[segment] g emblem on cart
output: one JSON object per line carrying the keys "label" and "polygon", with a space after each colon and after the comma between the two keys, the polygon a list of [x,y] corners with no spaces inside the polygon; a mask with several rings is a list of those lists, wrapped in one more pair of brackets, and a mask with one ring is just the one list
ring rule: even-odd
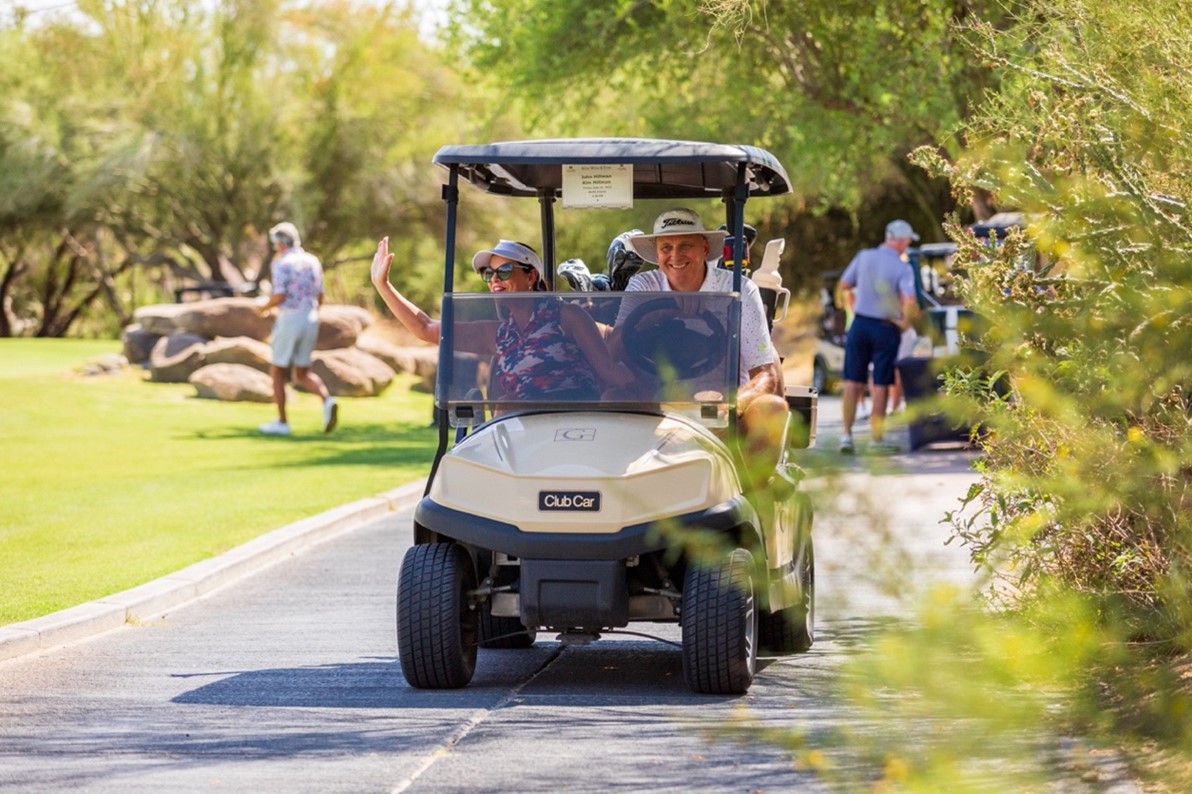
{"label": "g emblem on cart", "polygon": [[538,508],[543,511],[577,511],[596,512],[600,510],[600,492],[560,491],[539,491]]}

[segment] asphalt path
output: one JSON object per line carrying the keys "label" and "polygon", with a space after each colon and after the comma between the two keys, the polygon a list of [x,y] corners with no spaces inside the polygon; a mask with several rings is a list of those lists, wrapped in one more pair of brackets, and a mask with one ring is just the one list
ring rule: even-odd
{"label": "asphalt path", "polygon": [[902,584],[911,589],[942,579],[964,584],[972,575],[964,550],[945,544],[949,530],[938,522],[973,480],[970,451],[953,449],[893,456],[882,473],[870,473],[862,460],[837,459],[838,407],[831,397],[822,403],[819,449],[808,454],[842,468],[819,481],[821,508],[814,527],[817,559],[817,642],[809,654],[764,659],[753,689],[742,698],[693,695],[684,684],[676,626],[646,626],[654,638],[612,634],[588,646],[564,646],[546,633],[528,650],[482,651],[473,684],[459,691],[419,691],[406,684],[396,660],[394,608],[397,568],[410,540],[411,512],[408,508],[359,525],[167,612],[90,637],[0,662],[0,789],[17,791],[156,792],[226,791],[307,792],[668,791],[814,791],[832,788],[818,774],[795,765],[784,749],[761,740],[729,741],[724,728],[745,716],[759,725],[813,737],[864,728],[866,718],[835,697],[844,661],[857,654],[883,623],[906,614],[906,594],[873,572],[878,567],[908,573]]}

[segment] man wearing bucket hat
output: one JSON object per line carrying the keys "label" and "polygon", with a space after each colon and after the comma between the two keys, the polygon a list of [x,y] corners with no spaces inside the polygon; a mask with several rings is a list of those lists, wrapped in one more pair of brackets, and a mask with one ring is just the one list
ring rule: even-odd
{"label": "man wearing bucket hat", "polygon": [[[733,290],[733,272],[713,265],[721,255],[727,230],[705,230],[698,213],[688,208],[677,208],[661,213],[654,222],[653,233],[626,237],[626,244],[646,261],[658,265],[658,269],[635,274],[629,280],[625,291],[728,292]],[[788,411],[784,393],[782,375],[770,337],[763,303],[757,287],[752,281],[743,278],[741,285],[740,363],[738,401],[738,416],[751,453],[764,456],[758,471],[770,471],[776,463]],[[619,324],[634,307],[623,303]],[[632,344],[632,340],[618,339],[613,344]]]}
{"label": "man wearing bucket hat", "polygon": [[319,330],[318,310],[323,300],[323,271],[319,259],[303,249],[299,233],[294,223],[282,222],[269,229],[269,239],[278,258],[272,267],[272,296],[258,310],[264,317],[280,306],[271,335],[271,374],[278,419],[260,426],[260,432],[271,435],[289,435],[291,431],[286,410],[286,384],[292,368],[295,381],[320,397],[323,404],[323,432],[330,432],[337,423],[338,406],[321,378],[311,370],[312,357]]}
{"label": "man wearing bucket hat", "polygon": [[851,455],[855,450],[852,433],[857,407],[869,377],[869,369],[872,362],[873,399],[870,415],[871,451],[882,453],[898,451],[883,438],[888,391],[895,379],[895,363],[903,332],[911,326],[918,312],[913,270],[902,258],[912,241],[920,239],[906,220],[896,219],[887,224],[884,244],[858,252],[840,277],[839,288],[842,293],[852,293],[854,317],[847,334],[844,369],[843,420],[844,424],[840,452]]}

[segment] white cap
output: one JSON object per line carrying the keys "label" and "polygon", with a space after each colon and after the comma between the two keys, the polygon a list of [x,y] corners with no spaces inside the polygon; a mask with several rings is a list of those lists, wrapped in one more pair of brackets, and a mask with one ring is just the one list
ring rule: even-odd
{"label": "white cap", "polygon": [[546,284],[544,268],[540,259],[535,250],[525,243],[502,239],[492,248],[479,251],[473,256],[472,263],[474,270],[478,273],[484,268],[489,266],[492,256],[498,255],[514,262],[534,267],[538,271],[540,288],[545,290]]}
{"label": "white cap", "polygon": [[272,243],[282,242],[291,247],[296,247],[301,245],[301,238],[296,226],[292,223],[288,222],[281,222],[272,227],[269,231],[269,238]]}

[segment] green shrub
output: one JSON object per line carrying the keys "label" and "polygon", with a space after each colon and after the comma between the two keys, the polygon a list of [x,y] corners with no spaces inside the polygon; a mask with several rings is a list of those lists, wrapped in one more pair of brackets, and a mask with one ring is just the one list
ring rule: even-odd
{"label": "green shrub", "polygon": [[[1186,3],[1168,2],[1120,5],[1058,0],[1031,4],[1032,22],[1009,34],[978,28],[980,51],[1006,71],[1004,87],[968,131],[973,149],[950,174],[959,189],[992,188],[998,202],[1025,211],[1029,228],[993,251],[955,226],[950,230],[961,246],[957,257],[970,274],[963,288],[975,310],[990,319],[989,330],[976,344],[988,354],[991,370],[1009,372],[1013,395],[1004,400],[979,379],[953,376],[951,392],[984,406],[984,488],[972,495],[982,520],[972,514],[957,527],[980,561],[1012,580],[1014,593],[1030,595],[1052,577],[1066,588],[1095,597],[1105,615],[1129,621],[1132,634],[1187,644],[1192,616],[1187,607],[1187,573],[1192,563],[1188,515],[1190,459],[1187,387],[1192,369],[1192,273],[1187,266],[1192,233],[1185,213],[1192,186],[1192,97],[1186,77],[1192,67],[1192,49],[1163,32],[1192,19]],[[1044,264],[1021,266],[1036,246]]]}

